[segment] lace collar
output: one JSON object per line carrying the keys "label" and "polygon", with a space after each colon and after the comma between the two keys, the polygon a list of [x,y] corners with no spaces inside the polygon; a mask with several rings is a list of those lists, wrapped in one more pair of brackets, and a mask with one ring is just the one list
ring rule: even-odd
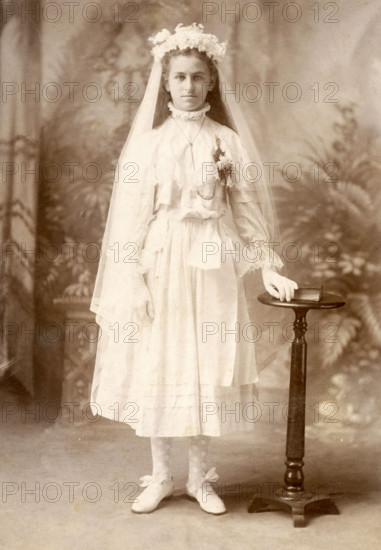
{"label": "lace collar", "polygon": [[195,111],[185,111],[177,109],[173,106],[172,102],[168,102],[168,107],[171,112],[171,116],[176,119],[185,120],[190,120],[194,121],[204,119],[205,115],[211,108],[209,103],[206,103],[202,109]]}

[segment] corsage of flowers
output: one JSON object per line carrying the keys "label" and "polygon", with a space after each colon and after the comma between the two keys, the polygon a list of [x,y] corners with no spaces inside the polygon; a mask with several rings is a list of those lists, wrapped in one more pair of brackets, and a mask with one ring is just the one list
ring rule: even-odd
{"label": "corsage of flowers", "polygon": [[226,153],[221,145],[221,138],[218,136],[216,136],[216,143],[217,147],[213,154],[213,158],[217,166],[218,174],[221,183],[225,185],[229,185],[228,180],[232,186],[232,177],[234,170],[233,164],[232,160],[226,158]]}

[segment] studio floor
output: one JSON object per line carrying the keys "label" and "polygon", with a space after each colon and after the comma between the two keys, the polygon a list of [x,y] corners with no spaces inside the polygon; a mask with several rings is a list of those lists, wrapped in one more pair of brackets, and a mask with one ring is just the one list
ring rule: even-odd
{"label": "studio floor", "polygon": [[55,411],[40,410],[40,418],[25,413],[23,406],[0,388],[3,410],[1,457],[2,467],[2,492],[0,548],[6,550],[48,550],[189,549],[262,549],[277,550],[316,549],[377,550],[381,543],[381,486],[379,437],[376,428],[356,429],[319,422],[309,422],[306,432],[305,482],[312,491],[330,490],[333,494],[341,515],[312,515],[307,518],[307,527],[297,529],[292,526],[291,517],[285,511],[249,514],[247,510],[253,496],[267,494],[282,482],[286,425],[282,416],[263,414],[270,409],[262,406],[262,417],[249,434],[240,433],[212,440],[209,465],[216,466],[220,477],[217,487],[227,506],[228,514],[216,517],[202,512],[195,501],[188,500],[183,493],[186,477],[187,446],[185,440],[177,439],[174,444],[174,475],[177,493],[150,515],[138,515],[131,513],[131,502],[137,495],[139,477],[151,472],[149,439],[137,437],[132,429],[119,423],[99,419],[94,422],[82,419],[74,421],[67,413],[54,423],[47,420]]}

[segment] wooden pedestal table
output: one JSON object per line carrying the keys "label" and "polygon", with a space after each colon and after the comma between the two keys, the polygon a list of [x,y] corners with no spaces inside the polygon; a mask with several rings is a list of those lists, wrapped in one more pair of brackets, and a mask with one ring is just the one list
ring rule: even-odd
{"label": "wooden pedestal table", "polygon": [[293,324],[294,334],[291,350],[291,360],[286,449],[286,471],[284,477],[284,487],[274,492],[273,498],[255,497],[249,508],[249,513],[266,511],[285,510],[292,513],[294,527],[305,527],[305,513],[307,508],[323,513],[334,514],[340,513],[328,494],[314,494],[304,490],[303,464],[305,436],[305,412],[306,392],[307,344],[305,338],[307,327],[306,315],[310,309],[321,310],[332,309],[344,306],[345,303],[341,297],[324,292],[320,301],[309,301],[293,300],[289,302],[282,302],[265,292],[258,297],[259,301],[269,306],[293,308],[295,315],[295,319]]}

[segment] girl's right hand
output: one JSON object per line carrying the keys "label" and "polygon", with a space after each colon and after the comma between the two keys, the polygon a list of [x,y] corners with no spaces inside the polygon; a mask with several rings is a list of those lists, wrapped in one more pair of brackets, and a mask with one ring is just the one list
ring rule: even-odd
{"label": "girl's right hand", "polygon": [[154,317],[153,310],[153,306],[151,294],[143,279],[142,282],[135,286],[134,286],[132,290],[135,294],[133,304],[133,313],[136,320],[138,324],[143,324],[148,318],[151,323]]}

